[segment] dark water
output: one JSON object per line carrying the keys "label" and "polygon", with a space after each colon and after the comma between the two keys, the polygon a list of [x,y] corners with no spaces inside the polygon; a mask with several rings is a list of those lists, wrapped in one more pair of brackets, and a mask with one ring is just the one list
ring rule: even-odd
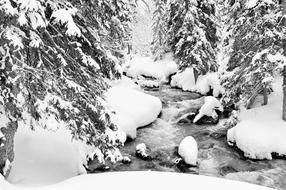
{"label": "dark water", "polygon": [[[198,95],[193,93],[183,92],[179,89],[172,89],[168,86],[164,86],[156,90],[145,90],[147,93],[160,98],[163,103],[163,111],[159,118],[152,124],[146,127],[139,129],[137,139],[131,142],[128,142],[122,150],[123,154],[131,158],[132,163],[128,165],[124,164],[118,164],[112,167],[110,171],[147,171],[145,170],[172,172],[180,172],[234,179],[280,189],[286,189],[286,159],[274,159],[270,161],[266,160],[262,161],[257,161],[246,159],[240,151],[227,145],[226,138],[226,130],[220,124],[216,125],[200,126],[189,123],[178,124],[178,119],[185,114],[190,112],[194,108],[198,107],[201,102]],[[194,137],[198,143],[199,153],[197,167],[190,167],[180,164],[175,164],[176,159],[179,158],[177,154],[177,148],[181,140],[185,137],[190,135]],[[135,157],[135,147],[140,143],[145,143],[149,149],[150,154],[152,161],[144,161]]]}

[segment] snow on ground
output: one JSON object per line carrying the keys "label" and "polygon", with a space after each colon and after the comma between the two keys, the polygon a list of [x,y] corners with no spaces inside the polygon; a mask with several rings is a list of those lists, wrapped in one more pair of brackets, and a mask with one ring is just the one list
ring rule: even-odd
{"label": "snow on ground", "polygon": [[273,87],[274,92],[270,96],[268,105],[254,108],[249,110],[243,110],[240,115],[241,122],[235,127],[228,131],[228,141],[231,145],[235,143],[237,147],[243,151],[247,157],[255,159],[272,159],[271,153],[277,153],[281,155],[286,155],[286,143],[285,139],[286,129],[286,122],[282,120],[282,98],[283,100],[282,91],[282,79],[280,78],[274,82]]}
{"label": "snow on ground", "polygon": [[179,146],[178,152],[179,154],[187,164],[195,166],[196,165],[197,165],[198,148],[196,140],[191,136],[187,136],[189,137],[185,137],[181,142]]}
{"label": "snow on ground", "polygon": [[162,60],[155,62],[151,56],[149,57],[144,57],[137,55],[127,63],[123,66],[123,70],[126,72],[127,76],[129,76],[136,79],[141,76],[145,76],[154,78],[162,82],[167,82],[168,77],[172,74],[176,73],[177,71],[177,66],[171,54],[166,54],[163,60]]}
{"label": "snow on ground", "polygon": [[[28,125],[20,122],[18,130],[15,137],[15,159],[12,165],[12,169],[8,179],[9,182],[23,186],[37,186],[53,184],[77,175],[86,173],[85,169],[82,164],[86,164],[87,156],[96,154],[99,160],[102,160],[102,153],[96,148],[88,146],[83,143],[72,141],[72,136],[69,130],[65,129],[64,124],[54,121],[52,118],[48,123],[48,131],[38,126],[33,132]],[[136,129],[149,124],[157,118],[162,108],[161,102],[158,98],[142,93],[139,86],[124,76],[121,80],[112,82],[114,86],[107,93],[107,97],[111,107],[117,112],[116,116],[118,124],[126,133],[132,137],[136,137]],[[123,133],[121,141],[127,140]]]}
{"label": "snow on ground", "polygon": [[172,76],[171,85],[173,87],[177,87],[183,89],[184,91],[188,91],[197,92],[202,94],[205,95],[212,89],[213,90],[213,94],[216,98],[217,97],[224,92],[223,88],[220,84],[218,73],[212,72],[214,73],[209,73],[205,75],[200,75],[195,83],[195,79],[194,72],[193,68],[188,68],[181,72],[177,73],[176,75]]}
{"label": "snow on ground", "polygon": [[[136,138],[136,132],[137,128],[146,126],[156,120],[162,109],[162,104],[160,99],[156,97],[146,94],[133,86],[125,79],[127,81],[119,83],[119,85],[114,85],[106,94],[106,98],[110,108],[116,112],[114,119],[117,124],[128,136],[132,138]],[[124,85],[128,83],[130,85]]]}
{"label": "snow on ground", "polygon": [[20,122],[15,138],[15,159],[12,165],[12,169],[8,179],[8,181],[14,184],[29,185],[44,185],[56,183],[74,176],[78,175],[78,156],[77,151],[71,141],[71,135],[69,131],[62,128],[56,132],[45,130],[39,127],[34,132],[26,125]]}
{"label": "snow on ground", "polygon": [[219,110],[219,111],[223,112],[223,107],[218,99],[212,96],[208,96],[204,98],[204,103],[202,107],[200,108],[199,113],[196,117],[195,117],[193,122],[195,123],[200,120],[203,116],[208,116],[214,118],[215,120],[218,116],[215,110]]}
{"label": "snow on ground", "polygon": [[43,187],[28,188],[24,188],[7,183],[1,176],[0,179],[0,189],[3,190],[68,190],[96,189],[103,190],[101,189],[108,190],[121,189],[130,190],[134,190],[134,188],[138,190],[155,189],[173,190],[176,189],[190,189],[191,186],[193,189],[202,190],[216,189],[225,190],[243,190],[247,189],[252,190],[270,190],[270,188],[255,185],[246,183],[222,179],[188,174],[173,173],[153,172],[117,172],[115,173],[110,173],[94,174],[78,176],[54,185]]}

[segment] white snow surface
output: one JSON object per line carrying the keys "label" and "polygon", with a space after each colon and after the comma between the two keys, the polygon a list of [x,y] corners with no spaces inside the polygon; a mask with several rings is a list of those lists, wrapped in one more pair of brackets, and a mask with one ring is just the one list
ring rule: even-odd
{"label": "white snow surface", "polygon": [[136,154],[137,152],[144,156],[148,156],[146,150],[147,152],[147,148],[145,144],[143,143],[139,144],[136,146]]}
{"label": "white snow surface", "polygon": [[173,77],[172,75],[171,86],[180,88],[185,91],[189,91],[196,92],[200,93],[204,95],[208,93],[212,88],[213,92],[213,95],[216,97],[220,96],[219,95],[224,93],[224,90],[220,84],[219,76],[220,75],[216,72],[209,73],[205,75],[200,75],[197,80],[197,82],[195,82],[194,69],[192,68],[187,68],[183,72],[179,72],[175,75]]}
{"label": "white snow surface", "polygon": [[172,74],[176,73],[178,69],[176,64],[173,58],[172,54],[166,54],[163,60],[158,61],[154,62],[153,58],[151,56],[147,57],[145,57],[138,55],[134,55],[134,57],[125,65],[124,66],[123,70],[126,72],[127,76],[137,79],[139,77],[143,75],[144,76],[151,77],[163,82],[167,82],[167,78]]}
{"label": "white snow surface", "polygon": [[8,181],[12,183],[24,186],[35,185],[37,186],[42,185],[46,185],[56,183],[61,181],[78,175],[78,153],[74,145],[71,141],[71,135],[69,131],[62,128],[56,132],[45,130],[40,127],[33,131],[26,125],[21,122],[15,137],[15,142],[14,146],[15,154],[15,159],[12,164],[12,168],[9,176]]}
{"label": "white snow surface", "polygon": [[136,138],[136,132],[137,128],[146,126],[156,120],[162,109],[162,104],[160,99],[156,97],[144,93],[144,92],[140,91],[132,85],[125,79],[127,81],[123,82],[118,82],[118,84],[113,86],[106,94],[106,99],[111,109],[115,111],[114,121],[127,135],[132,138]]}
{"label": "white snow surface", "polygon": [[235,143],[237,147],[243,151],[247,157],[255,159],[272,159],[271,153],[277,153],[281,155],[286,155],[286,143],[285,139],[286,129],[286,122],[282,120],[282,79],[280,78],[275,80],[273,87],[274,92],[270,96],[268,105],[254,108],[249,110],[243,110],[240,114],[240,118],[241,122],[236,126],[228,131],[227,137],[228,141],[231,145]]}
{"label": "white snow surface", "polygon": [[181,142],[179,146],[178,152],[179,154],[183,159],[186,163],[194,166],[197,165],[198,148],[196,140],[191,136],[187,136],[189,137],[185,137]]}
{"label": "white snow surface", "polygon": [[193,122],[195,123],[204,116],[209,116],[215,119],[215,118],[219,117],[218,116],[215,110],[223,111],[223,107],[219,100],[216,98],[212,96],[209,96],[205,97],[203,106],[200,108],[199,113],[195,118]]}
{"label": "white snow surface", "polygon": [[78,190],[87,189],[112,190],[117,189],[134,190],[135,186],[137,190],[156,189],[162,189],[166,190],[181,189],[189,188],[190,185],[196,189],[201,190],[217,189],[224,190],[242,190],[246,189],[257,190],[272,190],[269,188],[260,186],[247,183],[228,180],[217,178],[196,175],[175,173],[171,173],[144,171],[146,172],[124,172],[108,173],[96,174],[84,175],[78,176],[54,185],[43,187],[24,188],[18,186],[12,185],[5,181],[3,177],[0,176],[0,189],[3,190]]}
{"label": "white snow surface", "polygon": [[171,82],[171,86],[176,87],[178,87],[184,90],[185,91],[196,91],[196,85],[195,81],[194,72],[193,68],[188,68],[184,71],[173,76]]}

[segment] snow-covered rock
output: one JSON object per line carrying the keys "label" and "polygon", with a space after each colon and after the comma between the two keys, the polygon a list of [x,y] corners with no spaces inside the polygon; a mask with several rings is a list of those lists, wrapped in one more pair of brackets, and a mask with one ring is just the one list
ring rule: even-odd
{"label": "snow-covered rock", "polygon": [[202,94],[205,95],[212,90],[213,90],[213,95],[216,97],[220,96],[219,95],[224,93],[223,87],[220,85],[219,74],[215,72],[206,74],[207,75],[200,75],[197,80],[197,82],[195,82],[194,69],[192,68],[187,68],[182,72],[175,74],[177,75],[172,76],[171,85],[173,87],[177,87],[183,89],[184,91],[188,91],[197,92]]}
{"label": "snow-covered rock", "polygon": [[145,144],[143,143],[139,144],[136,146],[136,156],[141,159],[144,160],[150,160],[151,157],[149,156],[147,152],[147,148]]}
{"label": "snow-covered rock", "polygon": [[280,155],[286,155],[286,143],[285,139],[286,129],[286,122],[282,120],[281,116],[282,110],[282,104],[281,106],[282,98],[282,79],[276,79],[273,85],[274,92],[270,95],[268,105],[254,108],[249,110],[242,110],[239,116],[241,122],[237,124],[233,129],[228,130],[227,138],[230,145],[235,145],[244,152],[246,157],[257,159],[272,159],[272,153],[276,153]]}
{"label": "snow-covered rock", "polygon": [[212,119],[216,119],[218,116],[216,112],[216,110],[223,111],[223,107],[217,98],[216,98],[212,96],[207,96],[206,98],[205,96],[204,104],[200,109],[198,115],[195,117],[193,122],[195,123],[199,121],[203,116],[208,116],[214,118]]}
{"label": "snow-covered rock", "polygon": [[172,87],[176,87],[180,88],[185,91],[196,91],[196,85],[195,81],[194,72],[193,68],[188,68],[184,71],[176,74],[177,75],[172,76],[171,85]]}
{"label": "snow-covered rock", "polygon": [[189,137],[184,138],[181,142],[179,146],[178,153],[183,159],[187,164],[191,165],[196,166],[197,164],[198,148],[196,140],[191,136],[187,136]]}
{"label": "snow-covered rock", "polygon": [[177,65],[173,59],[173,56],[170,54],[166,54],[164,59],[156,62],[155,63],[152,57],[142,57],[137,55],[128,63],[124,66],[123,70],[126,72],[127,76],[129,76],[133,78],[137,78],[141,76],[145,76],[154,78],[162,82],[167,82],[168,77],[172,74],[176,73],[177,71]]}
{"label": "snow-covered rock", "polygon": [[158,81],[150,80],[139,79],[135,81],[138,83],[137,84],[142,87],[153,88],[158,88],[160,86],[160,82]]}
{"label": "snow-covered rock", "polygon": [[126,87],[122,86],[114,86],[106,93],[106,97],[108,104],[115,112],[114,121],[128,136],[132,138],[136,138],[136,132],[137,128],[146,126],[156,120],[162,109],[162,104],[160,99],[156,97],[146,94],[143,92]]}

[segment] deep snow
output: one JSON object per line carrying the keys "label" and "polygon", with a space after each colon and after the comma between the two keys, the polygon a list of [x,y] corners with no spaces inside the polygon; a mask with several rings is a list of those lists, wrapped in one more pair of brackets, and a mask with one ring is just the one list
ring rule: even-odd
{"label": "deep snow", "polygon": [[247,157],[255,159],[272,159],[271,153],[277,153],[281,155],[286,155],[286,143],[285,139],[286,129],[286,122],[282,120],[282,78],[280,78],[275,80],[273,87],[274,92],[270,96],[268,105],[264,106],[256,107],[252,109],[248,110],[242,110],[240,117],[241,122],[236,126],[228,131],[228,141],[231,145],[235,143],[237,147],[243,151]]}
{"label": "deep snow", "polygon": [[115,115],[114,120],[117,125],[131,138],[136,138],[136,132],[137,128],[146,126],[156,120],[162,109],[162,104],[160,99],[147,94],[139,90],[133,88],[127,87],[123,84],[113,87],[106,93],[106,97],[109,107],[115,111]]}
{"label": "deep snow", "polygon": [[[63,123],[58,123],[53,119],[49,119],[48,131],[38,126],[33,132],[27,124],[20,122],[18,130],[15,137],[15,159],[12,165],[12,169],[8,179],[9,182],[23,186],[39,186],[57,183],[63,180],[82,174],[87,174],[83,165],[87,165],[86,157],[96,154],[99,160],[104,161],[102,153],[94,147],[88,146],[81,142],[72,141],[72,136]],[[161,111],[162,105],[160,99],[144,93],[136,84],[124,76],[121,80],[113,81],[111,85],[113,86],[106,94],[107,101],[109,107],[116,111],[114,118],[120,128],[115,135],[119,135],[121,141],[125,142],[126,138],[126,134],[132,138],[136,138],[136,129],[152,123],[157,117]],[[118,154],[118,158],[111,158],[114,160],[123,157]]]}
{"label": "deep snow", "polygon": [[115,173],[107,173],[87,175],[83,175],[76,177],[70,179],[54,185],[43,187],[28,188],[24,188],[7,183],[1,176],[0,179],[0,186],[1,190],[24,190],[22,189],[31,190],[80,190],[85,189],[112,190],[117,189],[134,190],[135,187],[137,190],[156,189],[162,189],[166,190],[183,189],[192,187],[193,189],[202,190],[216,189],[225,190],[233,189],[234,190],[243,190],[247,189],[256,190],[270,190],[270,188],[254,185],[246,183],[216,178],[186,174],[173,173],[151,172],[117,172]]}
{"label": "deep snow", "polygon": [[127,76],[131,77],[135,79],[136,79],[141,76],[145,76],[153,78],[163,83],[168,81],[168,77],[172,74],[176,73],[178,69],[177,70],[177,65],[174,60],[172,54],[166,54],[164,58],[162,60],[155,62],[151,56],[144,57],[139,55],[134,55],[134,57],[128,62],[123,66],[123,70],[126,72]]}
{"label": "deep snow", "polygon": [[197,92],[202,94],[205,95],[212,89],[213,90],[213,94],[216,98],[217,97],[221,94],[223,94],[224,90],[220,84],[219,75],[217,72],[209,73],[205,75],[199,75],[197,81],[195,81],[194,70],[193,68],[188,68],[181,72],[178,72],[176,75],[172,76],[171,85],[173,87],[177,87],[182,89],[185,91]]}

